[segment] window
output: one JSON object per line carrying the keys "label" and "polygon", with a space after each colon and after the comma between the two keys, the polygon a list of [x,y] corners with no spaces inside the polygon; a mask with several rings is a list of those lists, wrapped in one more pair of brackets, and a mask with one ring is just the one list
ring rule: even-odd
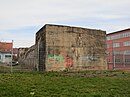
{"label": "window", "polygon": [[110,40],[110,36],[109,37],[108,35],[107,40]]}
{"label": "window", "polygon": [[123,43],[123,46],[130,46],[130,41],[127,41]]}
{"label": "window", "polygon": [[113,53],[114,55],[118,55],[122,53],[119,51],[114,51]]}
{"label": "window", "polygon": [[120,63],[120,59],[115,59],[116,64],[117,63]]}
{"label": "window", "polygon": [[130,59],[125,59],[125,63],[130,63]]}
{"label": "window", "polygon": [[120,47],[120,43],[113,43],[113,47],[115,48],[116,47]]}
{"label": "window", "polygon": [[130,55],[130,50],[126,50],[125,52],[124,50],[124,55]]}
{"label": "window", "polygon": [[11,58],[11,55],[5,55],[5,58]]}

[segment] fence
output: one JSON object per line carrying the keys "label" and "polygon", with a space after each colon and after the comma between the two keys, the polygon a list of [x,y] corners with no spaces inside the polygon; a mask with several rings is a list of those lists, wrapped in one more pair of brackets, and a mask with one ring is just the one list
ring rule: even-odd
{"label": "fence", "polygon": [[[1,43],[0,48],[0,72],[24,72],[33,71],[34,69],[34,60],[31,56],[32,53],[29,54],[29,59],[28,56],[27,56],[29,52],[32,52],[32,48],[29,46],[33,46],[31,45],[35,43],[34,42],[29,40],[13,40],[13,41],[10,39],[3,39],[5,40],[0,40]],[[17,63],[18,61],[19,63],[19,64]],[[26,61],[27,64],[25,64]],[[23,62],[24,60],[25,62]],[[29,61],[29,65],[28,63]]]}
{"label": "fence", "polygon": [[118,54],[111,56],[108,61],[108,69],[130,69],[130,55]]}
{"label": "fence", "polygon": [[[62,56],[57,57],[59,56],[53,56],[50,58],[49,56],[46,60],[48,61],[45,66],[46,66],[47,70],[47,71],[56,70],[54,71],[65,70],[73,70],[71,71],[80,70],[104,70],[102,69],[106,67],[106,61],[102,59],[101,55],[93,55],[89,56],[80,56],[78,59],[77,57],[72,59],[68,57],[59,58]],[[31,58],[33,57],[28,57],[24,58],[21,58],[21,60],[19,60],[19,64],[12,64],[12,72],[30,72],[37,71],[39,70],[39,66],[37,66],[36,58],[35,57]],[[5,64],[1,63],[0,66],[0,72],[11,72],[11,64]],[[102,65],[99,64],[101,63]]]}

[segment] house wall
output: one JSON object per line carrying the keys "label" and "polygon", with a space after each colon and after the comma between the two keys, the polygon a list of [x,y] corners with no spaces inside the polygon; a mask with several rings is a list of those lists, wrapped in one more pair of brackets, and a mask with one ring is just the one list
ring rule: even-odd
{"label": "house wall", "polygon": [[12,60],[11,59],[11,54],[9,53],[0,53],[1,58],[0,61],[0,62],[9,64]]}
{"label": "house wall", "polygon": [[4,54],[0,53],[0,62],[3,62],[3,55]]}
{"label": "house wall", "polygon": [[44,70],[49,71],[53,70],[56,71],[68,69],[83,70],[96,70],[98,69],[103,70],[107,68],[106,59],[106,35],[105,31],[97,30],[93,29],[89,29],[77,27],[73,27],[56,25],[46,25],[36,33],[36,49],[37,55],[36,53],[38,60],[37,58],[37,63],[41,71]]}

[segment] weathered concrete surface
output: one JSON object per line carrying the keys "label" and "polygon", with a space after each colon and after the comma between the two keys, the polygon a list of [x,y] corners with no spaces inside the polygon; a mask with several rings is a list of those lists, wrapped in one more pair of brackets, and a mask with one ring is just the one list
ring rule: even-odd
{"label": "weathered concrete surface", "polygon": [[23,60],[25,59],[25,55],[29,48],[18,48],[18,60],[20,64],[23,64],[25,62]]}
{"label": "weathered concrete surface", "polygon": [[35,54],[36,56],[35,51],[35,45],[34,45],[29,48],[19,48],[18,60],[20,65],[21,65],[21,69],[35,70],[33,69],[37,68],[35,66],[35,60],[36,62],[35,58],[36,60]]}
{"label": "weathered concrete surface", "polygon": [[104,31],[99,30],[91,29],[76,27],[65,26],[57,25],[51,25],[47,24],[36,33],[36,47],[35,51],[36,57],[36,61],[37,67],[39,71],[45,71],[43,70],[49,71],[53,70],[56,71],[68,69],[83,70],[102,70],[107,69],[106,58],[106,32]]}

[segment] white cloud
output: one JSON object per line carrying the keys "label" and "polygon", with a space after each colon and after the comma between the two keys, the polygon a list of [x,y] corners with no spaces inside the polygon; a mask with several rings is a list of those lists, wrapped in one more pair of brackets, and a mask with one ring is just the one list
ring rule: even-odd
{"label": "white cloud", "polygon": [[[46,23],[50,23],[63,24],[79,26],[90,27],[102,29],[110,32],[129,27],[130,23],[128,22],[130,18],[130,11],[129,13],[130,5],[129,7],[130,1],[128,0],[9,0],[0,0],[0,13],[1,11],[0,20],[0,37],[1,39],[7,36],[7,37],[16,39],[16,37],[23,38],[19,37],[21,33],[22,37],[26,34],[23,34],[22,36],[22,32],[13,34],[10,30],[15,29],[19,29],[32,26],[32,27],[37,26],[41,27],[42,26]],[[30,39],[35,39],[31,37]]]}

